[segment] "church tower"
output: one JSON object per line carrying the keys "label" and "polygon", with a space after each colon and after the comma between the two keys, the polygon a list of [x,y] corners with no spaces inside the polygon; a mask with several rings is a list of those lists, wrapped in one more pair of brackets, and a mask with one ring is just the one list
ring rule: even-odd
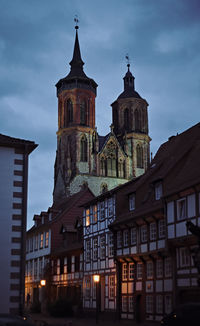
{"label": "church tower", "polygon": [[115,102],[111,104],[112,108],[112,115],[114,130],[114,132],[119,142],[128,156],[129,158],[127,170],[128,170],[128,178],[136,177],[142,174],[146,171],[150,159],[149,155],[150,149],[150,143],[151,139],[148,134],[148,114],[147,110],[148,104],[135,90],[135,79],[130,70],[130,65],[128,62],[127,66],[128,70],[123,79],[124,81],[124,90],[119,96]]}
{"label": "church tower", "polygon": [[[54,190],[53,194],[54,200],[63,196],[68,195],[68,190],[70,182],[76,175],[83,173],[87,173],[91,174],[95,172],[96,167],[92,151],[95,151],[95,141],[96,137],[95,124],[95,101],[97,85],[94,80],[86,76],[83,70],[84,61],[82,61],[78,37],[78,25],[75,26],[76,31],[75,42],[74,46],[73,57],[70,63],[71,69],[70,73],[64,78],[59,80],[56,85],[57,89],[58,105],[58,120],[57,143],[57,149],[54,176]],[[93,148],[89,145],[93,143]]]}

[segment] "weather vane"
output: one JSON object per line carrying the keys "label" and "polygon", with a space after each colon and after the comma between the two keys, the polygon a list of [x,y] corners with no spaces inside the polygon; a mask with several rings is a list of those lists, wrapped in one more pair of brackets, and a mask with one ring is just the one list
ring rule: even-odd
{"label": "weather vane", "polygon": [[79,27],[78,24],[79,22],[78,17],[79,16],[75,15],[74,22],[76,23],[75,28],[76,29],[80,28]]}
{"label": "weather vane", "polygon": [[130,65],[130,61],[129,56],[127,53],[125,57],[127,61],[127,66],[129,69]]}

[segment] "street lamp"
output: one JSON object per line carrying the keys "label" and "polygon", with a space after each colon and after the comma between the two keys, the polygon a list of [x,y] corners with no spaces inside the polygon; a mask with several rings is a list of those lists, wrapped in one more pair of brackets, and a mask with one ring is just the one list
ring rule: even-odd
{"label": "street lamp", "polygon": [[46,286],[46,280],[42,279],[44,280],[40,280],[40,285],[42,286]]}
{"label": "street lamp", "polygon": [[47,280],[44,279],[40,280],[41,292],[41,312],[44,313],[46,312],[46,303],[45,299],[46,295],[45,296],[46,292],[45,294],[46,290],[45,292],[46,281]]}
{"label": "street lamp", "polygon": [[98,323],[98,319],[99,305],[99,289],[100,275],[96,274],[97,275],[93,275],[93,280],[96,285],[96,323]]}

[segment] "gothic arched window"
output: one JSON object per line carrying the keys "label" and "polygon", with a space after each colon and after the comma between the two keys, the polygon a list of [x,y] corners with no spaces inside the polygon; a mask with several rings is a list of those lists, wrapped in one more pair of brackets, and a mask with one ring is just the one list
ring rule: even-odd
{"label": "gothic arched window", "polygon": [[108,157],[107,160],[107,176],[114,176],[115,178],[116,174],[116,161],[115,157],[111,156],[112,157]]}
{"label": "gothic arched window", "polygon": [[143,168],[143,149],[141,145],[140,147],[139,143],[136,148],[137,162],[137,168]]}
{"label": "gothic arched window", "polygon": [[87,123],[86,114],[86,104],[84,100],[80,105],[80,123],[84,125],[88,124]]}
{"label": "gothic arched window", "polygon": [[71,100],[69,98],[67,101],[67,119],[69,123],[72,122],[73,122],[73,105]]}
{"label": "gothic arched window", "polygon": [[65,101],[64,108],[64,127],[67,127],[68,124],[73,121],[73,105],[71,99],[69,99]]}
{"label": "gothic arched window", "polygon": [[103,158],[101,158],[100,163],[100,175],[105,176],[106,174],[105,163],[105,159]]}
{"label": "gothic arched window", "polygon": [[136,109],[134,113],[135,123],[135,131],[138,132],[136,131],[141,131],[141,123],[139,111]]}
{"label": "gothic arched window", "polygon": [[124,127],[127,132],[129,129],[129,110],[126,108],[124,111]]}
{"label": "gothic arched window", "polygon": [[118,177],[120,178],[124,178],[124,163],[122,159],[120,159],[118,163]]}
{"label": "gothic arched window", "polygon": [[81,155],[80,157],[80,161],[85,162],[87,161],[87,140],[85,136],[82,136],[80,144],[81,149],[80,147],[80,151]]}

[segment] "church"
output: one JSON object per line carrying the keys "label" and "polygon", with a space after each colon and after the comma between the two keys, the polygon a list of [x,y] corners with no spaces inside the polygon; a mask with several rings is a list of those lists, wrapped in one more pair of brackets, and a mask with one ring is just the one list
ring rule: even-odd
{"label": "church", "polygon": [[95,100],[97,92],[97,83],[86,75],[83,69],[84,63],[81,56],[78,34],[78,25],[76,24],[75,28],[76,32],[73,56],[70,63],[71,69],[67,76],[59,80],[56,85],[58,101],[58,118],[57,147],[54,171],[54,181],[53,200],[54,202],[64,197],[68,197],[80,191],[81,187],[87,186],[92,192],[96,196],[121,184],[125,183],[131,179],[139,176],[145,172],[149,163],[150,141],[151,139],[148,134],[148,104],[146,100],[141,97],[135,89],[134,80],[135,79],[130,70],[130,63],[126,64],[128,69],[124,77],[124,87],[123,91],[111,105],[112,109],[112,121],[109,134],[103,136],[99,135],[95,123]]}

